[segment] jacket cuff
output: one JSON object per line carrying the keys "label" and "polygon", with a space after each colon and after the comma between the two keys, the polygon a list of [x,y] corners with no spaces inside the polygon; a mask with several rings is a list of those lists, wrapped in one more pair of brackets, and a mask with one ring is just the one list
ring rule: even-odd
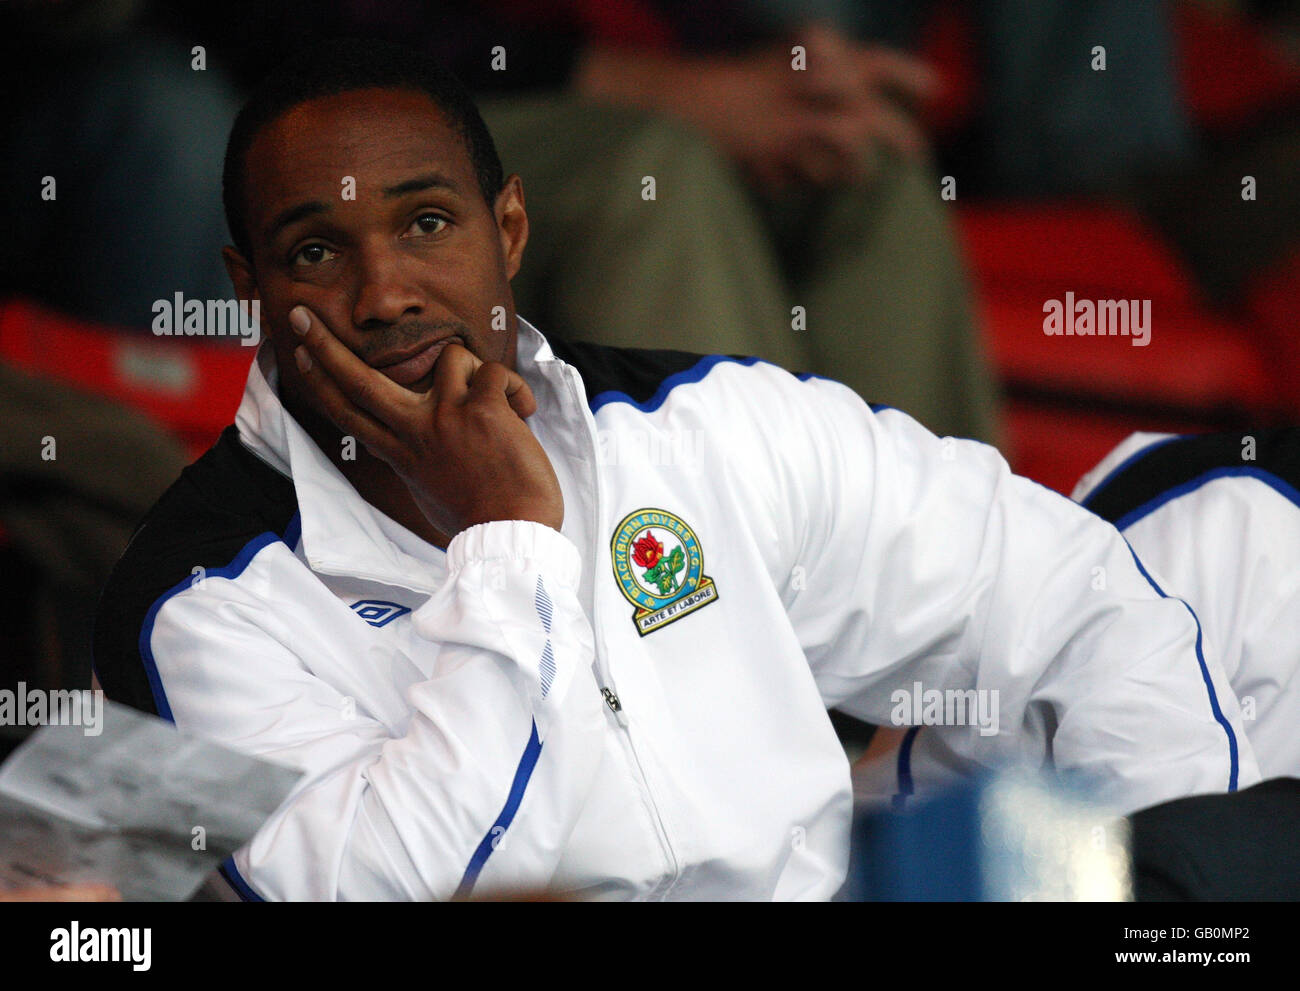
{"label": "jacket cuff", "polygon": [[470,527],[455,536],[447,547],[447,564],[449,577],[454,577],[468,565],[495,560],[512,560],[532,565],[568,587],[576,588],[581,574],[581,556],[571,541],[559,532],[543,524],[531,521],[510,520],[489,522]]}

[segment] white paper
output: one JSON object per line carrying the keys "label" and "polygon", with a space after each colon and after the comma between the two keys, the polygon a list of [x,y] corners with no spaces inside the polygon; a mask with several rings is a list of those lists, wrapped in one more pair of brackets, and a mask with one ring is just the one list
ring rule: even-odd
{"label": "white paper", "polygon": [[179,732],[171,723],[112,702],[106,702],[101,733],[89,736],[79,725],[45,726],[29,737],[0,768],[0,886],[23,887],[39,884],[107,883],[115,886],[126,900],[186,900],[224,859],[247,842],[287,796],[302,773],[296,769],[254,758]]}

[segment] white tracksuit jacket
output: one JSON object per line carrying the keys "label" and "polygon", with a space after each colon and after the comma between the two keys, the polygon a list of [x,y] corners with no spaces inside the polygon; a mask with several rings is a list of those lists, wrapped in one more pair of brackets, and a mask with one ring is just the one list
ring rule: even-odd
{"label": "white tracksuit jacket", "polygon": [[1274,428],[1246,434],[1177,435],[1138,433],[1128,438],[1080,481],[1072,497],[1117,525],[1161,587],[1188,600],[1201,621],[1205,638],[1219,658],[1242,705],[1244,726],[1264,778],[1300,775],[1300,428]]}
{"label": "white tracksuit jacket", "polygon": [[1011,473],[995,448],[932,435],[900,411],[871,409],[840,383],[796,377],[766,363],[551,343],[521,320],[518,366],[540,403],[529,423],[557,470],[566,509],[561,533],[531,522],[492,522],[460,533],[443,554],[368,505],[279,404],[272,352],[259,351],[234,428],[165,495],[137,534],[104,593],[96,624],[96,672],[110,695],[165,715],[187,730],[307,771],[296,791],[235,859],[240,882],[267,899],[424,899],[546,889],[591,898],[826,899],[839,888],[846,870],[852,795],[848,763],[826,713],[829,706],[888,725],[895,688],[997,690],[999,733],[957,724],[932,728],[938,757],[987,764],[1022,759],[1092,774],[1103,798],[1126,811],[1178,796],[1246,786],[1259,778],[1234,695],[1187,606],[1152,587],[1116,530],[1068,500]]}

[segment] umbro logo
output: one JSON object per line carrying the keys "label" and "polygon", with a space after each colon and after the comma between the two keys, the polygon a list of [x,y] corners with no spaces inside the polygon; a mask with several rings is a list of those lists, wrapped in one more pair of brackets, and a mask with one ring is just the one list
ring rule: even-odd
{"label": "umbro logo", "polygon": [[352,609],[366,622],[373,627],[379,628],[384,626],[400,616],[410,612],[409,608],[396,603],[379,600],[362,600],[350,605]]}

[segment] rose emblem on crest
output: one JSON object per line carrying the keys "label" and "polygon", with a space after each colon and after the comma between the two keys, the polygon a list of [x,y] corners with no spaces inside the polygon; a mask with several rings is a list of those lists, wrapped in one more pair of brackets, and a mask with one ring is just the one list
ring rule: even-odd
{"label": "rose emblem on crest", "polygon": [[653,530],[648,530],[633,543],[633,561],[638,567],[646,569],[641,576],[645,581],[656,586],[661,596],[667,596],[677,589],[679,584],[677,576],[686,566],[685,556],[681,546],[676,546],[669,555],[665,556],[663,543],[656,538]]}

